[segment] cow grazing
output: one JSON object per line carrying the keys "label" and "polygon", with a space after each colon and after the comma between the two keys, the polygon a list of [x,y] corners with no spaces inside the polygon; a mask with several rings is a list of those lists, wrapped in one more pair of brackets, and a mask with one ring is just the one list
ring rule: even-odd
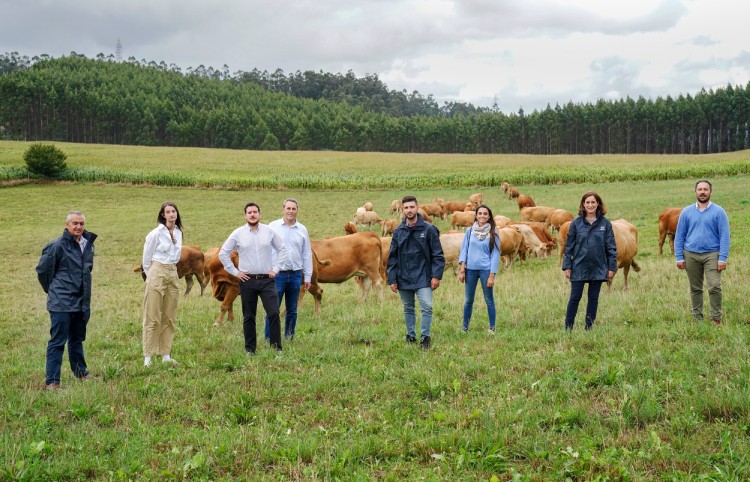
{"label": "cow grazing", "polygon": [[558,233],[557,242],[559,253],[559,257],[561,267],[562,265],[565,248],[570,227],[572,221],[569,221],[560,226]]}
{"label": "cow grazing", "polygon": [[517,198],[517,202],[519,210],[519,211],[526,207],[535,207],[536,205],[531,196],[526,195],[522,194],[519,194]]}
{"label": "cow grazing", "polygon": [[446,202],[439,198],[435,198],[434,202],[441,205],[447,218],[449,212],[450,213],[457,211],[462,211],[466,210],[467,202],[463,201],[455,202]]}
{"label": "cow grazing", "polygon": [[501,228],[506,227],[506,225],[510,222],[511,222],[510,218],[507,217],[502,215],[496,215],[493,217],[496,227],[497,228]]}
{"label": "cow grazing", "polygon": [[445,259],[445,270],[452,268],[455,275],[458,276],[459,272],[459,261],[460,251],[465,234],[462,232],[457,233],[448,233],[440,235],[440,241]]}
{"label": "cow grazing", "polygon": [[510,186],[508,182],[503,182],[501,185],[501,190],[505,193],[507,194],[508,190],[509,190]]}
{"label": "cow grazing", "polygon": [[[225,315],[230,322],[234,320],[233,311],[233,303],[239,294],[239,279],[227,272],[218,256],[219,248],[211,248],[204,255],[207,260],[207,268],[210,275],[210,280],[212,285],[214,298],[221,302],[221,308],[219,316],[213,326],[218,327],[223,323]],[[238,255],[236,251],[232,251],[230,257],[234,265],[238,267]]]}
{"label": "cow grazing", "polygon": [[535,206],[533,207],[528,207],[521,209],[520,215],[521,221],[533,221],[540,222],[544,223],[551,212],[556,209],[552,207],[542,206]]}
{"label": "cow grazing", "polygon": [[430,216],[436,216],[441,219],[445,219],[445,214],[442,207],[439,203],[426,203],[424,204],[420,204],[419,207],[421,209]]}
{"label": "cow grazing", "polygon": [[475,211],[454,211],[451,216],[451,229],[457,229],[457,227],[468,227],[472,226],[475,220]]}
{"label": "cow grazing", "polygon": [[511,200],[519,197],[519,191],[514,187],[510,187],[508,190],[508,199]]}
{"label": "cow grazing", "polygon": [[497,229],[500,240],[501,257],[505,257],[504,268],[510,269],[514,260],[521,252],[525,247],[524,238],[519,229],[512,227],[507,227],[505,228]]}
{"label": "cow grazing", "polygon": [[418,209],[418,213],[423,217],[424,221],[428,223],[433,224],[432,218],[428,215],[426,211],[420,206]]}
{"label": "cow grazing", "polygon": [[550,244],[541,241],[541,240],[532,227],[521,223],[515,223],[508,226],[519,231],[523,236],[524,242],[536,256],[542,259],[546,259],[548,257],[550,249]]}
{"label": "cow grazing", "polygon": [[371,229],[372,224],[382,224],[383,220],[376,212],[372,211],[366,211],[360,212],[359,211],[354,215],[354,220],[358,226],[366,226]]}
{"label": "cow grazing", "polygon": [[[355,276],[363,277],[361,302],[365,302],[371,286],[375,286],[379,299],[383,300],[383,281],[380,273],[382,247],[380,238],[374,232],[361,232],[346,236],[335,237],[318,241],[311,241],[311,246],[316,259],[313,264],[313,272],[309,291],[315,300],[315,315],[319,316],[323,290],[318,286],[322,283],[341,283]],[[299,305],[301,305],[304,295],[304,289],[300,289]]]}
{"label": "cow grazing", "polygon": [[[640,267],[636,262],[634,258],[638,251],[638,237],[637,228],[624,219],[618,219],[611,222],[613,228],[617,250],[617,268],[623,268],[624,286],[627,290],[628,284],[628,274],[631,266],[635,272],[640,272]],[[607,285],[611,287],[611,280]]]}
{"label": "cow grazing", "polygon": [[402,201],[397,199],[392,201],[389,211],[390,214],[400,214],[402,211]]}
{"label": "cow grazing", "polygon": [[366,211],[373,211],[373,206],[372,202],[367,201],[369,202],[364,203],[363,207],[365,210]]}
{"label": "cow grazing", "polygon": [[382,227],[382,236],[392,235],[397,227],[402,222],[398,219],[388,219],[383,222]]}
{"label": "cow grazing", "polygon": [[682,210],[681,208],[667,208],[660,214],[658,219],[659,233],[659,247],[658,251],[659,255],[663,255],[663,245],[667,236],[669,236],[670,249],[672,254],[674,254],[674,239],[680,214]]}
{"label": "cow grazing", "polygon": [[345,234],[353,234],[359,231],[355,223],[351,221],[347,221],[344,226],[344,230]]}
{"label": "cow grazing", "polygon": [[[180,258],[177,264],[177,268],[178,278],[185,278],[186,288],[184,296],[188,296],[194,284],[192,276],[196,277],[201,288],[200,296],[202,296],[205,288],[209,281],[205,274],[205,265],[204,256],[198,247],[191,246],[182,246]],[[144,281],[146,280],[146,273],[143,272],[142,266],[138,266],[133,272],[141,273]]]}
{"label": "cow grazing", "polygon": [[474,193],[476,194],[472,194],[469,198],[469,202],[471,202],[474,210],[480,205],[484,204],[484,198],[482,193]]}
{"label": "cow grazing", "polygon": [[551,226],[552,231],[559,230],[560,226],[566,222],[571,221],[575,218],[574,214],[567,210],[563,209],[556,209],[550,213],[545,221],[545,226]]}

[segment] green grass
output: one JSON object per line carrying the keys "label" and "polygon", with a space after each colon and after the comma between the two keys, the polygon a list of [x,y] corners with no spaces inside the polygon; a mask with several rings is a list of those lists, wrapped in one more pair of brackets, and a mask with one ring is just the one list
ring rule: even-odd
{"label": "green grass", "polygon": [[[426,353],[403,343],[403,318],[398,297],[387,290],[381,305],[372,294],[366,304],[358,304],[356,284],[325,285],[321,318],[314,319],[309,298],[300,311],[297,338],[278,356],[263,345],[254,359],[245,359],[240,321],[212,329],[220,304],[208,294],[181,299],[173,357],[182,363],[176,368],[142,366],[140,339],[142,280],[132,270],[139,262],[143,240],[164,200],[176,201],[184,220],[186,243],[206,248],[219,245],[242,220],[242,206],[249,200],[259,201],[265,223],[281,216],[280,202],[290,194],[300,200],[300,218],[315,239],[342,234],[343,223],[368,199],[382,215],[403,190],[225,190],[63,183],[22,185],[0,189],[0,218],[7,231],[1,248],[6,274],[0,281],[0,368],[2,411],[0,418],[0,479],[32,480],[279,479],[498,480],[621,480],[676,479],[747,480],[750,476],[750,322],[748,273],[750,175],[714,178],[714,200],[728,210],[733,240],[728,269],[723,276],[725,324],[719,328],[690,321],[687,281],[670,256],[657,256],[657,215],[664,207],[687,205],[692,199],[693,180],[518,186],[541,204],[575,209],[584,190],[595,189],[602,195],[612,218],[625,217],[639,229],[639,273],[631,273],[630,290],[624,291],[619,273],[611,292],[602,292],[598,324],[587,334],[578,323],[571,336],[563,333],[563,317],[569,291],[556,259],[534,259],[499,274],[495,292],[498,311],[498,333],[490,338],[483,303],[478,295],[469,335],[460,333],[463,289],[450,272],[435,295],[434,348]],[[42,392],[45,349],[49,327],[44,295],[33,272],[43,245],[62,231],[65,213],[74,207],[87,214],[87,227],[98,234],[93,311],[85,346],[91,370],[103,380],[78,384],[64,365],[62,392]],[[465,199],[477,189],[410,189],[421,201]],[[495,213],[517,218],[517,208],[496,188],[481,189]],[[436,169],[460,175],[462,168],[432,159]],[[348,171],[347,161],[333,161],[328,170]],[[144,157],[159,157],[148,149]]]}

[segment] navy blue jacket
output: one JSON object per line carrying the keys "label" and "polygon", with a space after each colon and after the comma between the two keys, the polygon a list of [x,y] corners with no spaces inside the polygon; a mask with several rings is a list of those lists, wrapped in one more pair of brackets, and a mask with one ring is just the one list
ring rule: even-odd
{"label": "navy blue jacket", "polygon": [[44,248],[38,265],[36,269],[41,286],[48,295],[47,310],[55,312],[84,312],[87,319],[90,313],[90,307],[94,250],[94,241],[98,235],[84,230],[82,235],[88,242],[83,254],[79,245],[68,231],[64,230],[63,235],[48,243]]}
{"label": "navy blue jacket", "polygon": [[606,217],[599,215],[593,223],[589,224],[585,219],[585,212],[571,222],[564,255],[562,269],[571,269],[570,281],[607,281],[607,271],[617,272],[617,251],[613,229],[611,223]]}
{"label": "navy blue jacket", "polygon": [[405,219],[394,231],[387,264],[388,281],[389,285],[396,283],[399,289],[415,290],[426,287],[430,287],[432,278],[441,279],[445,266],[445,260],[439,237],[439,230],[434,226],[424,221],[422,216],[418,214],[415,226],[411,228],[407,227]]}

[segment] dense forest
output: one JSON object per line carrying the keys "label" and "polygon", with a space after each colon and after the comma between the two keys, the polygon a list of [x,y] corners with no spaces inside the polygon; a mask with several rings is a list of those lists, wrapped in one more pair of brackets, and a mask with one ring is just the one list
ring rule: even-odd
{"label": "dense forest", "polygon": [[0,139],[243,149],[474,153],[574,154],[615,153],[708,153],[750,149],[750,86],[734,86],[653,100],[644,98],[549,106],[545,110],[510,114],[462,103],[447,103],[440,107],[431,95],[391,90],[374,75],[357,78],[351,71],[344,75],[307,71],[286,75],[282,72],[230,72],[201,66],[183,71],[173,64],[139,61],[133,58],[120,62],[100,54],[95,60],[75,53],[57,59],[44,56],[31,59],[16,53],[0,55]]}

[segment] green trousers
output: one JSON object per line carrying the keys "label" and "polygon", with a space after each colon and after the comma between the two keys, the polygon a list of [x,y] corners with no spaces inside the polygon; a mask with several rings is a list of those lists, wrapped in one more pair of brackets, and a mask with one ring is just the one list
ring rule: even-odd
{"label": "green trousers", "polygon": [[718,321],[722,321],[722,302],[721,273],[718,269],[718,252],[700,253],[696,253],[685,250],[683,253],[686,264],[686,269],[688,277],[693,318],[697,320],[704,320],[703,311],[704,297],[703,293],[704,277],[708,289],[710,308],[710,314],[711,320]]}

